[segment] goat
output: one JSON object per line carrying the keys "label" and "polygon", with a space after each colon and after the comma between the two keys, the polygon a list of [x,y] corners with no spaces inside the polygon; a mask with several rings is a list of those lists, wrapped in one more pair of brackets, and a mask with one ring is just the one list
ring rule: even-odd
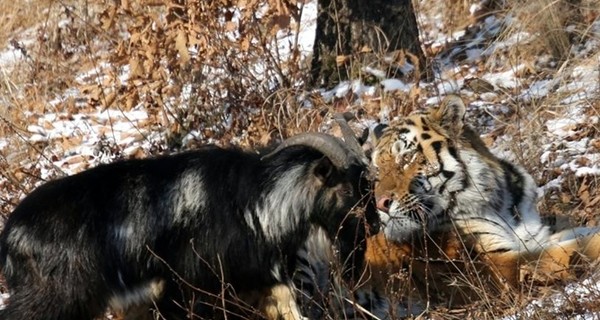
{"label": "goat", "polygon": [[339,245],[341,254],[356,267],[361,265],[364,257],[366,233],[378,231],[378,217],[366,174],[367,166],[359,155],[339,139],[322,133],[306,133],[286,139],[277,149],[263,157],[254,152],[208,146],[195,151],[148,159],[122,161],[104,165],[42,185],[25,198],[10,215],[0,238],[0,264],[11,294],[6,309],[0,311],[1,320],[73,320],[92,319],[102,314],[107,307],[123,311],[132,306],[152,303],[165,319],[209,318],[224,314],[229,319],[244,316],[244,311],[227,302],[235,296],[247,296],[257,292],[267,296],[260,301],[259,310],[269,319],[299,319],[301,314],[293,299],[290,274],[294,269],[296,253],[307,237],[312,225],[319,226]]}

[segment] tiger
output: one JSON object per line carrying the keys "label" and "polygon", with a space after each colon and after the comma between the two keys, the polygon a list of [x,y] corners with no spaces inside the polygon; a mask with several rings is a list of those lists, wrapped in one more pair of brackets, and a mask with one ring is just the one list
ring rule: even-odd
{"label": "tiger", "polygon": [[[537,186],[532,176],[522,167],[494,155],[475,131],[465,123],[466,105],[458,95],[447,95],[437,107],[423,112],[416,112],[373,130],[374,149],[370,159],[378,172],[374,191],[381,218],[381,233],[368,239],[366,257],[372,279],[369,285],[373,290],[398,292],[399,288],[404,290],[402,298],[438,302],[451,307],[465,304],[481,298],[483,290],[497,294],[518,290],[526,280],[546,284],[571,278],[577,266],[600,257],[600,233],[598,229],[582,227],[553,234],[549,225],[544,224],[537,209]],[[410,272],[408,281],[398,281],[393,275],[406,270]]]}
{"label": "tiger", "polygon": [[[337,257],[331,240],[324,236],[322,230],[313,228],[305,244],[301,247],[296,256],[297,260],[296,268],[292,275],[295,292],[302,314],[309,319],[344,319],[348,320],[379,319],[389,319],[392,301],[385,296],[384,292],[363,285],[370,278],[366,276],[353,283],[341,276],[341,268],[340,261]],[[403,318],[424,310],[423,306],[408,308],[410,307],[402,303],[397,303],[394,307],[393,315]]]}

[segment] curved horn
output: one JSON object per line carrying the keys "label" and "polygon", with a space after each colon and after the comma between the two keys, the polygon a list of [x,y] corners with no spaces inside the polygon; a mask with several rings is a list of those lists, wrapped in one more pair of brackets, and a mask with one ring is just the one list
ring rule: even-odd
{"label": "curved horn", "polygon": [[353,130],[349,127],[348,121],[355,119],[355,116],[349,112],[343,113],[338,113],[334,115],[334,118],[337,122],[342,132],[345,142],[354,153],[356,157],[360,159],[364,164],[369,163],[362,148]]}
{"label": "curved horn", "polygon": [[305,133],[290,137],[282,142],[275,150],[263,157],[263,159],[274,155],[282,150],[291,146],[301,145],[313,148],[327,156],[332,163],[337,167],[342,168],[348,168],[354,160],[352,153],[338,138],[324,133],[314,132]]}

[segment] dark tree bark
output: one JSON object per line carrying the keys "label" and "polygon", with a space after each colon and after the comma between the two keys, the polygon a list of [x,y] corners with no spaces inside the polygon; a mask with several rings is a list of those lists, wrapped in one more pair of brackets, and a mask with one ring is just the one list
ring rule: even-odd
{"label": "dark tree bark", "polygon": [[368,48],[375,54],[395,51],[402,49],[406,52],[415,56],[418,60],[421,73],[426,74],[428,69],[423,51],[420,45],[417,22],[411,0],[318,0],[318,7],[317,28],[311,69],[311,85],[330,87],[343,80],[347,79],[349,75],[348,64],[336,63],[336,58],[344,56],[355,57]]}

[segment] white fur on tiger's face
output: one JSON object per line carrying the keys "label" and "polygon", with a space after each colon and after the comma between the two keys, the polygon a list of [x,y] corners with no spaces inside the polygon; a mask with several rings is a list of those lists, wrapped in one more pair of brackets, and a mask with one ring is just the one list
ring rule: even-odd
{"label": "white fur on tiger's face", "polygon": [[502,252],[512,250],[534,250],[543,246],[549,235],[549,228],[543,225],[535,206],[537,187],[531,176],[519,167],[494,156],[475,132],[463,123],[466,107],[459,96],[447,96],[440,106],[427,113],[417,113],[397,120],[384,129],[376,142],[372,160],[379,171],[375,193],[380,211],[384,233],[389,240],[403,243],[415,234],[424,231],[428,232],[457,230],[460,235],[474,241],[481,252]]}

